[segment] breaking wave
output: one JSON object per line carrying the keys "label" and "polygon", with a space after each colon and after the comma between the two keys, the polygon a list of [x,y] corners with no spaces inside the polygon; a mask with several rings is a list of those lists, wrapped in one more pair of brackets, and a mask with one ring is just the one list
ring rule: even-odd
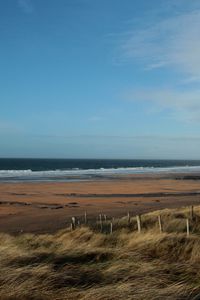
{"label": "breaking wave", "polygon": [[68,170],[63,170],[59,169],[55,170],[33,171],[31,169],[23,170],[0,170],[0,181],[59,181],[82,180],[91,179],[100,176],[104,176],[109,175],[111,176],[117,174],[144,174],[167,173],[179,173],[184,172],[182,173],[195,172],[200,172],[200,166],[176,166],[174,167],[142,167],[110,168],[88,169],[83,169],[75,168]]}

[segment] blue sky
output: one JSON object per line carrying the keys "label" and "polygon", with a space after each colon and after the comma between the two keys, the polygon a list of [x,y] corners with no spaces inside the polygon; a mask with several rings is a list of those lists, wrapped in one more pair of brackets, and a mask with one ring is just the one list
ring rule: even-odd
{"label": "blue sky", "polygon": [[127,158],[200,159],[200,5],[199,0],[175,0],[57,0],[9,0],[0,2],[0,135],[0,157],[112,158]]}

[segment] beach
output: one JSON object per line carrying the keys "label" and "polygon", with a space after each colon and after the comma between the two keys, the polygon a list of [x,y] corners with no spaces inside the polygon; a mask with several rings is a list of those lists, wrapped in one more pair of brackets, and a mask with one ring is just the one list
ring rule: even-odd
{"label": "beach", "polygon": [[60,229],[68,227],[73,216],[78,217],[83,224],[84,218],[84,213],[87,212],[88,218],[94,221],[98,218],[99,214],[105,214],[109,217],[123,217],[129,212],[131,216],[165,208],[171,208],[194,205],[200,204],[200,174],[196,173],[186,174],[183,173],[179,174],[153,174],[117,175],[106,178],[95,179],[86,181],[66,182],[0,182],[0,232],[19,234],[23,232],[42,233],[52,233]]}

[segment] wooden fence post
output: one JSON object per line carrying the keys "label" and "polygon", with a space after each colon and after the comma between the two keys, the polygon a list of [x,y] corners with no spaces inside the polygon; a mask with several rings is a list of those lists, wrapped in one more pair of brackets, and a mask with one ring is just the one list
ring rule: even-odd
{"label": "wooden fence post", "polygon": [[99,214],[100,226],[100,230],[102,233],[103,227],[102,220],[102,216],[103,215]]}
{"label": "wooden fence post", "polygon": [[187,237],[189,237],[190,233],[189,220],[187,217],[186,222],[186,227],[187,233]]}
{"label": "wooden fence post", "polygon": [[113,232],[113,224],[111,220],[110,225],[110,234],[114,233]]}
{"label": "wooden fence post", "polygon": [[130,213],[128,211],[127,215],[128,221],[128,226],[130,223]]}
{"label": "wooden fence post", "polygon": [[138,233],[141,233],[141,216],[139,215],[137,215],[136,218],[137,221]]}
{"label": "wooden fence post", "polygon": [[104,216],[104,221],[107,221],[107,217],[105,213]]}
{"label": "wooden fence post", "polygon": [[74,217],[72,217],[72,230],[75,230],[76,226],[76,218]]}
{"label": "wooden fence post", "polygon": [[87,212],[85,211],[84,216],[85,226],[87,223]]}
{"label": "wooden fence post", "polygon": [[162,224],[161,215],[159,215],[158,218],[159,228],[161,234],[163,232],[163,228]]}
{"label": "wooden fence post", "polygon": [[193,221],[194,217],[194,208],[195,207],[191,206],[191,211],[190,212],[191,218]]}

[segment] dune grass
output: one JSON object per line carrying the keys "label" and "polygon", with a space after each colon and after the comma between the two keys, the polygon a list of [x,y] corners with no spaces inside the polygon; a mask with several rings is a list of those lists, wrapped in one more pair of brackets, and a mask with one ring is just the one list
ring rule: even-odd
{"label": "dune grass", "polygon": [[[65,229],[52,235],[48,234],[43,235],[23,234],[15,237],[5,234],[0,234],[0,300],[21,300],[28,299],[32,300],[61,299],[101,300],[126,299],[192,299],[200,293],[200,207],[195,207],[195,218],[190,221],[191,233],[189,237],[186,236],[186,225],[185,218],[189,215],[188,208],[177,210],[165,210],[148,214],[142,216],[142,232],[137,234],[136,220],[132,217],[128,227],[126,218],[114,221],[112,235],[106,233],[109,222],[105,226],[104,233],[100,233],[88,227],[82,227],[72,231]],[[159,233],[157,218],[158,214],[162,215],[164,233]]]}

